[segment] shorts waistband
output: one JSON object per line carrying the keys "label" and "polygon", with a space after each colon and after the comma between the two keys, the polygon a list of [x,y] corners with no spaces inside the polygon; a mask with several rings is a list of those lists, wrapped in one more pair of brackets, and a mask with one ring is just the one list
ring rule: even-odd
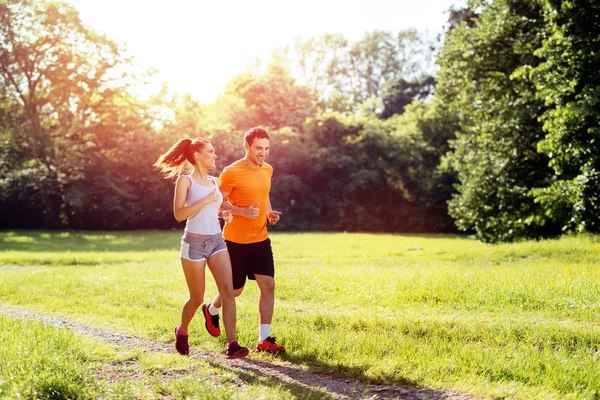
{"label": "shorts waistband", "polygon": [[191,234],[185,231],[182,237],[186,242],[190,243],[195,242],[197,243],[218,240],[222,240],[222,233],[220,232],[216,234],[212,235],[206,235],[196,236],[195,234]]}

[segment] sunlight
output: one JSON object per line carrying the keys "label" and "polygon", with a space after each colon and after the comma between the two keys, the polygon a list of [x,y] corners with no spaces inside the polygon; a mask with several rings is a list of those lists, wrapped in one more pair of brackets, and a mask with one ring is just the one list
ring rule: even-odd
{"label": "sunlight", "polygon": [[128,50],[140,64],[158,71],[149,85],[138,89],[141,95],[159,92],[163,82],[167,83],[172,92],[191,94],[203,103],[213,102],[223,91],[228,81],[234,76],[247,70],[257,59],[265,63],[273,50],[292,44],[296,37],[313,37],[328,33],[340,33],[349,39],[356,40],[369,31],[378,30],[396,31],[412,28],[437,34],[441,32],[446,21],[445,11],[457,0],[426,0],[419,2],[373,0],[366,6],[360,1],[308,1],[292,6],[288,3],[269,0],[246,2],[237,1],[224,3],[175,0],[165,7],[163,2],[152,1],[146,2],[111,0],[100,2],[92,0],[68,0],[77,8],[84,23],[120,43],[126,43]]}

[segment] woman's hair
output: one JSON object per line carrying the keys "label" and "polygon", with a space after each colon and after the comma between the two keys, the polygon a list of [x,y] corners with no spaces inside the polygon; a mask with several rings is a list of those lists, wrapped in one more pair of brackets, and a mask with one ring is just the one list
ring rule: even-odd
{"label": "woman's hair", "polygon": [[158,168],[165,176],[168,179],[178,176],[184,173],[192,173],[194,162],[193,156],[195,152],[200,152],[206,145],[210,144],[210,140],[200,137],[193,140],[189,138],[181,139],[170,148],[166,153],[162,154],[154,164],[154,167]]}

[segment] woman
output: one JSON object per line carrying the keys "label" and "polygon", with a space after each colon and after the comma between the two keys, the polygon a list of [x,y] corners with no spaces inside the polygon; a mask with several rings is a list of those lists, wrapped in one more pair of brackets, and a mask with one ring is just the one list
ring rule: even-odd
{"label": "woman", "polygon": [[[219,189],[220,181],[216,178],[208,175],[208,171],[215,167],[216,154],[214,148],[208,140],[203,138],[191,139],[187,138],[179,141],[158,159],[154,166],[160,169],[167,179],[177,176],[174,199],[174,215],[177,221],[187,220],[180,251],[182,265],[190,295],[182,309],[180,325],[175,328],[176,350],[183,355],[189,354],[188,335],[188,327],[197,310],[203,301],[205,288],[205,268],[207,264],[214,278],[223,302],[223,320],[228,344],[225,357],[231,359],[245,357],[248,353],[248,349],[239,345],[235,339],[236,325],[236,308],[233,290],[231,263],[218,218],[221,204],[223,199]],[[232,216],[230,211],[223,211],[222,216],[226,221],[231,221]]]}

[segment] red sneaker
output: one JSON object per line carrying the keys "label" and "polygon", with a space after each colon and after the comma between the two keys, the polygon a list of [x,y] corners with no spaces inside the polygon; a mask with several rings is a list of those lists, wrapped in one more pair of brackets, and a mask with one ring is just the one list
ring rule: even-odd
{"label": "red sneaker", "polygon": [[280,345],[276,345],[276,338],[274,337],[270,337],[270,336],[261,342],[258,342],[255,351],[258,352],[262,352],[262,351],[270,353],[281,353],[285,352],[285,347]]}
{"label": "red sneaker", "polygon": [[213,316],[209,312],[210,303],[202,305],[202,313],[204,317],[205,321],[205,326],[209,334],[217,338],[220,334],[219,317],[219,314]]}
{"label": "red sneaker", "polygon": [[176,327],[175,330],[176,341],[175,345],[177,352],[181,354],[182,355],[189,355],[188,335],[184,335],[179,332],[179,327]]}
{"label": "red sneaker", "polygon": [[240,346],[238,342],[234,340],[228,345],[225,355],[226,355],[226,359],[234,359],[241,358],[246,356],[250,353],[249,352],[248,348]]}

